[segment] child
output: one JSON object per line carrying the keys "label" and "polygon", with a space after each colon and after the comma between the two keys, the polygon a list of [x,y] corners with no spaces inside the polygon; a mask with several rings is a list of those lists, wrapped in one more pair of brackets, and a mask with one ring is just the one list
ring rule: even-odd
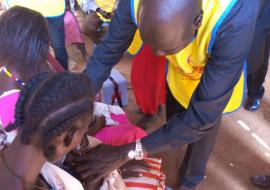
{"label": "child", "polygon": [[[12,144],[0,152],[1,159],[0,172],[0,186],[4,189],[52,189],[83,189],[81,183],[67,173],[46,161],[56,161],[80,144],[82,138],[93,121],[93,92],[88,78],[82,75],[64,72],[56,74],[46,73],[39,74],[28,81],[21,92],[19,99],[16,105],[15,118],[15,122],[7,126],[6,131],[18,129],[18,134]],[[28,162],[33,159],[35,162]]]}

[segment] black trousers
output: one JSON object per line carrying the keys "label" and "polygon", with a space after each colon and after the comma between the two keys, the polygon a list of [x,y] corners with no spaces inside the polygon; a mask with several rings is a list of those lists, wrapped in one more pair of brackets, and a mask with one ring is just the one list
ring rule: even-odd
{"label": "black trousers", "polygon": [[[204,179],[206,168],[207,163],[212,152],[213,151],[220,125],[220,118],[219,121],[214,125],[212,130],[206,135],[200,139],[196,142],[188,145],[188,147],[186,151],[185,156],[180,168],[180,180],[181,184],[187,187],[194,187],[198,184]],[[166,111],[166,116],[167,120],[171,118],[175,113],[180,113],[185,111],[184,107],[180,105],[170,92],[169,88],[167,88]]]}
{"label": "black trousers", "polygon": [[[270,47],[270,35],[264,36],[260,36],[256,35],[254,40],[257,42],[254,42],[249,56],[249,62],[248,66],[252,67],[248,68],[247,83],[248,93],[248,97],[253,99],[257,98],[261,99],[262,98],[264,94],[264,90],[263,83],[264,83],[268,68],[268,63]],[[258,38],[264,38],[259,40],[258,39]],[[253,71],[251,68],[254,68]],[[254,64],[251,66],[249,65]]]}
{"label": "black trousers", "polygon": [[247,93],[249,98],[255,99],[256,98],[260,99],[263,97],[264,93],[264,89],[263,85],[267,73],[269,56],[270,46],[270,3],[267,3],[264,10],[261,13],[256,25],[255,33],[253,41],[248,58],[248,62],[247,87],[248,91]]}

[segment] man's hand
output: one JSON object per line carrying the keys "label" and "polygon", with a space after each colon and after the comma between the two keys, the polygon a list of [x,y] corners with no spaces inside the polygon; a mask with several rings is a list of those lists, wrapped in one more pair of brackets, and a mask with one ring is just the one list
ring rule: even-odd
{"label": "man's hand", "polygon": [[150,171],[150,165],[146,162],[143,160],[132,160],[130,161],[129,161],[124,165],[120,168],[122,178],[124,179],[132,177],[140,177],[142,176],[141,172],[135,170],[141,169],[140,170]]}
{"label": "man's hand", "polygon": [[98,183],[112,172],[116,170],[126,163],[129,159],[127,155],[128,155],[129,150],[133,150],[135,146],[135,143],[127,145],[120,147],[115,147],[102,144],[101,144],[94,148],[90,150],[85,154],[75,159],[74,160],[76,167],[75,165],[75,170],[78,175],[81,179],[85,181],[85,180],[89,181],[89,177],[91,179],[91,183],[94,184]]}
{"label": "man's hand", "polygon": [[104,115],[99,116],[95,115],[94,118],[95,123],[91,126],[88,129],[87,134],[91,136],[95,136],[97,132],[98,132],[103,128],[106,126],[106,120]]}
{"label": "man's hand", "polygon": [[104,18],[108,19],[112,19],[113,15],[114,17],[114,12],[110,13],[111,12],[107,12],[99,8],[96,10],[96,11],[101,14]]}

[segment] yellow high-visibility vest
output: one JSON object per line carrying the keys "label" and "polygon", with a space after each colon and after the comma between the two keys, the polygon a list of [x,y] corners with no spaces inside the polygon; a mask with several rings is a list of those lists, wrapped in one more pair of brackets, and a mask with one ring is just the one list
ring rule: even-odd
{"label": "yellow high-visibility vest", "polygon": [[[95,0],[95,1],[99,8],[100,8],[104,11],[109,12],[107,13],[112,13],[116,8],[117,4],[116,6],[117,1],[115,0]],[[112,19],[107,19],[102,16],[102,15],[98,13],[98,14],[103,21],[106,22],[110,22],[111,20]]]}
{"label": "yellow high-visibility vest", "polygon": [[34,10],[41,13],[44,17],[54,17],[59,16],[64,14],[65,10],[65,0],[7,0],[4,2],[6,2],[8,7],[17,6],[15,5],[26,7],[30,9]]}
{"label": "yellow high-visibility vest", "polygon": [[[188,108],[191,97],[200,81],[206,64],[211,55],[212,46],[217,32],[222,22],[238,0],[203,0],[202,8],[203,12],[203,21],[198,31],[197,35],[191,43],[177,54],[166,56],[169,62],[167,80],[170,89],[174,97],[180,104],[186,108]],[[234,111],[240,107],[242,103],[245,91],[245,76],[244,70],[237,84],[235,85],[233,93],[223,113],[225,113]],[[132,55],[138,53],[143,43],[141,39],[139,30],[137,30],[132,43],[128,50]],[[133,21],[137,26],[137,20],[139,0],[131,0],[131,12]]]}

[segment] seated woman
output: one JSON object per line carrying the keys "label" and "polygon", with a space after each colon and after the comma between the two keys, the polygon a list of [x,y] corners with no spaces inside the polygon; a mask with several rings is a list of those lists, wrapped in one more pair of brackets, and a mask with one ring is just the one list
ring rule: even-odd
{"label": "seated woman", "polygon": [[23,89],[16,105],[15,118],[15,122],[7,126],[6,131],[18,128],[18,134],[12,144],[3,149],[0,153],[0,186],[4,189],[71,189],[83,189],[82,185],[74,178],[59,168],[45,161],[56,161],[78,145],[93,121],[93,92],[88,78],[83,75],[63,72],[56,74],[45,73],[39,74],[28,81]]}
{"label": "seated woman", "polygon": [[[29,9],[17,6],[5,11],[0,17],[0,79],[1,83],[0,88],[0,122],[4,128],[10,123],[14,122],[15,105],[18,99],[21,90],[24,85],[24,81],[26,81],[35,75],[43,71],[50,71],[49,67],[47,63],[47,57],[49,50],[50,43],[46,20],[44,18],[40,13]],[[14,135],[8,135],[8,141],[12,142]]]}
{"label": "seated woman", "polygon": [[[17,106],[15,106],[20,94],[21,89],[25,86],[25,81],[34,76],[44,71],[49,71],[50,69],[47,64],[47,56],[49,52],[49,45],[50,43],[46,21],[40,13],[23,7],[13,7],[0,16],[0,79],[1,83],[0,88],[0,124],[7,130],[17,131],[12,129],[17,128],[18,122],[14,119],[22,120],[22,118],[16,116],[18,110],[18,106],[22,106],[22,101],[19,100]],[[43,177],[56,189],[81,189],[82,185],[78,181],[70,184],[66,188],[57,187],[63,179],[75,181],[72,177],[52,164],[46,163],[42,168]],[[39,173],[41,164],[35,158],[36,164],[32,166],[30,161],[28,164],[23,163],[30,159],[18,156],[13,156],[17,159],[17,163],[13,160],[7,160],[13,162],[14,166],[16,165],[16,170],[18,166],[25,168],[31,177],[30,182],[35,179],[33,173],[31,175],[31,169],[35,169],[35,173]],[[64,85],[59,83],[55,77],[57,88],[63,98],[63,102],[65,98],[69,98],[70,104],[74,102],[73,98],[68,96],[68,92],[65,92],[65,88],[72,84],[67,80]],[[11,135],[3,130],[0,133],[0,147],[3,148],[4,144],[11,144],[16,134]],[[12,175],[5,169],[1,170],[1,189],[19,189],[3,183],[14,176],[5,176],[8,175]],[[29,148],[33,147],[33,144],[27,145],[20,144],[21,131],[11,146],[7,150],[8,159],[9,150],[12,150],[14,146],[29,147]],[[77,97],[81,95],[79,90],[84,88],[82,81],[78,82],[74,87],[73,95]],[[19,152],[23,155],[27,156],[24,148],[20,148]],[[51,92],[51,96],[56,96],[52,94],[57,92],[52,89],[47,89],[47,93]],[[10,163],[4,161],[8,167],[12,172],[14,168],[10,167]],[[65,132],[65,128],[60,131],[54,131],[54,134]],[[27,172],[20,170],[18,175],[24,175]],[[23,90],[21,97],[26,97]],[[28,176],[22,181],[28,181]],[[17,188],[18,182],[13,183]],[[83,96],[87,96],[87,92],[84,92]],[[1,168],[3,167],[2,161],[0,162]],[[28,88],[28,82],[26,82],[26,88]],[[61,119],[65,119],[64,114]],[[14,121],[16,125],[11,125]],[[71,147],[75,147],[73,143]],[[68,150],[72,149],[68,146]],[[51,179],[47,177],[51,175]],[[59,155],[54,156],[59,158]],[[54,174],[56,170],[58,173]],[[53,147],[49,147],[51,150]],[[17,108],[15,112],[15,107]],[[45,137],[49,138],[50,136]]]}

